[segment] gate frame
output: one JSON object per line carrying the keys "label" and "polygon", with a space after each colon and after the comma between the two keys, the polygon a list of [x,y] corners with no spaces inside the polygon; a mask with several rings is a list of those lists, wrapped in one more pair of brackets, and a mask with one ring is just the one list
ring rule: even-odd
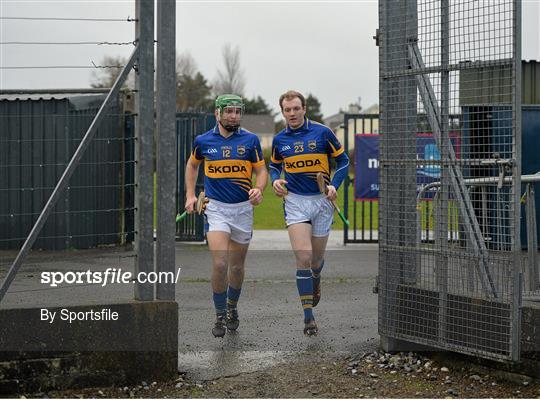
{"label": "gate frame", "polygon": [[[387,74],[385,66],[396,67],[395,59],[388,59],[388,10],[392,8],[392,0],[384,0],[379,3],[379,14],[381,42],[385,43],[380,50],[380,85],[381,99],[388,91],[388,78],[413,79],[415,92],[419,90],[419,95],[428,114],[434,135],[438,133],[442,159],[450,162],[449,167],[441,171],[441,184],[453,189],[459,201],[462,214],[467,218],[465,222],[466,232],[480,257],[480,265],[477,271],[483,287],[484,293],[481,298],[491,302],[490,297],[498,297],[496,289],[490,279],[484,240],[479,233],[475,216],[467,194],[459,168],[453,167],[452,146],[447,144],[448,136],[448,129],[447,125],[449,100],[448,95],[449,71],[460,70],[456,65],[449,65],[449,40],[448,36],[449,22],[449,0],[440,0],[441,16],[441,60],[439,66],[427,68],[424,64],[417,44],[418,38],[414,31],[418,27],[416,0],[405,2],[408,19],[405,24],[406,33],[404,46],[409,55],[400,59],[407,60],[414,71],[394,71]],[[429,343],[440,348],[481,356],[498,360],[519,360],[521,323],[520,316],[522,286],[520,233],[518,228],[520,223],[521,159],[521,6],[520,0],[512,0],[513,10],[508,15],[513,24],[512,29],[513,38],[511,52],[513,59],[506,59],[506,65],[514,75],[510,103],[512,107],[513,128],[512,132],[513,144],[511,148],[513,162],[511,166],[513,191],[511,199],[514,208],[509,229],[512,246],[507,253],[509,261],[508,270],[513,280],[511,288],[506,293],[506,301],[500,304],[508,306],[508,314],[504,318],[504,325],[509,331],[502,354],[497,353],[497,349],[482,350],[467,344],[456,346],[445,340],[441,341],[441,314],[446,313],[446,290],[439,288],[434,291],[438,298],[436,306],[439,311],[438,328],[439,333],[432,338],[422,337],[413,333],[406,335],[395,332],[396,337],[386,336],[392,334],[393,328],[381,334],[383,340],[400,342],[418,339],[419,344]],[[386,258],[391,258],[403,268],[403,274],[408,274],[408,262],[404,262],[397,257],[408,257],[408,238],[399,236],[400,244],[392,251],[392,246],[380,251],[379,272],[384,275],[383,280],[387,278]],[[386,312],[395,314],[396,294],[385,294],[379,302],[379,321]],[[431,73],[440,73],[442,91],[436,99],[427,75]],[[409,90],[413,85],[404,85],[398,88],[399,80],[394,82],[394,91],[401,90],[400,94],[406,104],[410,103]],[[388,113],[386,101],[381,101],[381,131],[387,131]],[[438,212],[440,221],[446,221],[447,203],[448,199],[444,198],[440,203]],[[444,253],[437,256],[440,273],[444,275],[447,268]],[[385,248],[386,236],[395,234],[384,230],[380,236]],[[440,240],[437,249],[443,253],[447,245]],[[384,326],[394,318],[392,314],[383,319]],[[416,281],[416,274],[413,269],[411,277]],[[441,101],[440,110],[437,106],[437,99]],[[387,193],[385,204],[392,193]],[[405,122],[405,132],[410,129]],[[398,191],[402,195],[407,188]],[[446,222],[440,224],[443,230]]]}
{"label": "gate frame", "polygon": [[[376,230],[377,234],[377,238],[373,237],[374,230],[373,227],[373,202],[378,204],[378,200],[369,202],[370,223],[369,230],[369,238],[366,238],[366,230],[364,226],[365,217],[364,216],[364,201],[356,201],[354,194],[354,185],[352,186],[353,194],[352,229],[353,239],[349,238],[349,228],[344,223],[343,230],[343,239],[344,245],[351,243],[378,243],[378,229]],[[379,114],[370,114],[344,113],[344,143],[345,151],[348,155],[350,149],[349,136],[349,120],[355,120],[354,125],[356,129],[356,120],[362,119],[362,129],[364,131],[365,121],[370,120],[371,127],[373,128],[373,120],[380,120]],[[349,188],[351,181],[347,173],[344,184],[344,198],[343,206],[345,218],[349,220]],[[357,219],[356,215],[357,209],[357,203],[362,203],[361,218],[361,238],[357,239]],[[356,162],[355,143],[353,143],[353,167],[356,168]],[[354,135],[357,134],[355,129]],[[355,173],[354,179],[357,178]]]}

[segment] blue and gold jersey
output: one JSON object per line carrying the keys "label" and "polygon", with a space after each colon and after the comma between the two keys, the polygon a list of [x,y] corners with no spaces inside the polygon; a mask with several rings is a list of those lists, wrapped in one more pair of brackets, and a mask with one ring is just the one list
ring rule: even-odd
{"label": "blue and gold jersey", "polygon": [[[273,180],[280,175],[283,168],[287,183],[286,187],[290,192],[302,195],[320,194],[316,179],[317,173],[322,172],[327,183],[330,184],[330,157],[346,160],[348,166],[348,159],[344,153],[344,149],[331,129],[321,124],[305,118],[304,124],[298,129],[285,128],[275,136],[272,146],[271,173]],[[338,182],[332,182],[337,188],[343,179],[338,178]],[[346,164],[344,168],[346,173]]]}
{"label": "blue and gold jersey", "polygon": [[252,187],[252,168],[265,165],[259,140],[256,135],[241,128],[226,138],[220,134],[217,126],[211,130],[195,138],[190,159],[197,165],[204,161],[204,181],[205,193],[208,198],[227,203],[237,203],[249,200],[248,192]]}

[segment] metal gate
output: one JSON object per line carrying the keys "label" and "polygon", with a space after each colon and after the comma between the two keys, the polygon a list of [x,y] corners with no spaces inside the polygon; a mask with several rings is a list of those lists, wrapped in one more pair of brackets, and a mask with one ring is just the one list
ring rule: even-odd
{"label": "metal gate", "polygon": [[352,157],[355,173],[353,180],[347,177],[344,183],[344,214],[350,222],[350,227],[344,226],[344,244],[351,243],[374,243],[378,241],[378,198],[366,199],[358,197],[355,189],[359,180],[364,178],[357,174],[358,153],[356,143],[356,139],[357,135],[366,135],[378,137],[379,127],[379,114],[344,114],[344,146],[348,155],[352,141],[354,152]]}
{"label": "metal gate", "polygon": [[[521,163],[521,99],[520,0],[384,0],[379,3],[380,85],[381,107],[379,252],[379,333],[383,336],[494,359],[519,359],[521,283],[520,266],[519,208]],[[422,229],[421,202],[430,195],[433,205],[432,222]],[[422,133],[429,134],[421,143],[417,137]],[[422,231],[427,229],[426,240],[422,240]]]}
{"label": "metal gate", "polygon": [[[180,213],[184,212],[185,196],[185,167],[191,153],[193,141],[196,136],[207,131],[215,125],[215,118],[213,114],[201,113],[177,113],[176,118],[177,160],[177,183],[176,210]],[[204,241],[204,219],[203,215],[191,214],[176,225],[176,241]],[[196,194],[204,189],[202,168],[200,168],[196,188]]]}
{"label": "metal gate", "polygon": [[[348,155],[352,146],[352,156],[354,171],[354,179],[347,178],[344,183],[344,213],[351,223],[350,227],[344,227],[344,243],[378,243],[379,173],[379,144],[380,140],[379,129],[379,114],[344,114],[344,145]],[[420,234],[418,239],[424,242],[433,242],[433,195],[428,193],[418,199],[418,209],[420,214],[419,225]],[[419,142],[429,141],[432,137],[425,119],[419,116],[417,139],[417,152]],[[455,127],[459,125],[460,115],[450,115],[450,126],[454,129],[450,133],[453,140],[459,145],[459,132],[455,132]],[[361,148],[366,145],[366,139],[369,144],[367,149]],[[366,174],[366,172],[371,169],[375,172]]]}

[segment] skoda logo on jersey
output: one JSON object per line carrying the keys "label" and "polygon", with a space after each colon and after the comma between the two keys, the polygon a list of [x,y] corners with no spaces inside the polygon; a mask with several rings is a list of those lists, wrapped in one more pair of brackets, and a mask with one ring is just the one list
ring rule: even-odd
{"label": "skoda logo on jersey", "polygon": [[286,165],[287,169],[295,169],[299,168],[312,167],[321,165],[321,161],[319,159],[311,160],[307,159],[309,160],[304,160],[290,161],[292,162],[286,161]]}
{"label": "skoda logo on jersey", "polygon": [[207,153],[210,154],[214,154],[218,152],[216,148],[211,148],[207,150]]}
{"label": "skoda logo on jersey", "polygon": [[243,165],[210,165],[208,168],[209,173],[214,174],[227,174],[241,172],[247,173],[247,168]]}
{"label": "skoda logo on jersey", "polygon": [[308,148],[311,150],[315,150],[317,146],[317,144],[316,140],[312,140],[308,141]]}
{"label": "skoda logo on jersey", "polygon": [[292,148],[288,145],[284,145],[286,146],[282,146],[281,151],[284,151],[289,150]]}
{"label": "skoda logo on jersey", "polygon": [[243,156],[244,155],[246,150],[244,145],[238,145],[237,148],[237,153],[239,156]]}

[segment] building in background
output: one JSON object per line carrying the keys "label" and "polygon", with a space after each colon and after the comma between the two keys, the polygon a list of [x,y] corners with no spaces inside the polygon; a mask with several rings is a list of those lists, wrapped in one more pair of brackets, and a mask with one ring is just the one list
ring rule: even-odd
{"label": "building in background", "polygon": [[273,117],[270,115],[261,115],[247,114],[242,117],[242,123],[241,121],[242,128],[254,133],[259,137],[261,144],[262,149],[267,149],[271,148],[273,138],[275,134],[274,121]]}
{"label": "building in background", "polygon": [[[332,115],[324,119],[324,123],[333,130],[339,140],[342,144],[345,142],[345,138],[344,120],[345,114],[353,114],[357,115],[364,114],[379,114],[379,105],[375,104],[364,110],[357,102],[349,105],[347,111],[340,110],[337,114]],[[365,126],[357,125],[355,130],[354,126],[350,126],[348,132],[348,138],[351,148],[354,141],[354,135],[357,133],[366,133],[379,134],[379,129],[378,118],[371,126]]]}

